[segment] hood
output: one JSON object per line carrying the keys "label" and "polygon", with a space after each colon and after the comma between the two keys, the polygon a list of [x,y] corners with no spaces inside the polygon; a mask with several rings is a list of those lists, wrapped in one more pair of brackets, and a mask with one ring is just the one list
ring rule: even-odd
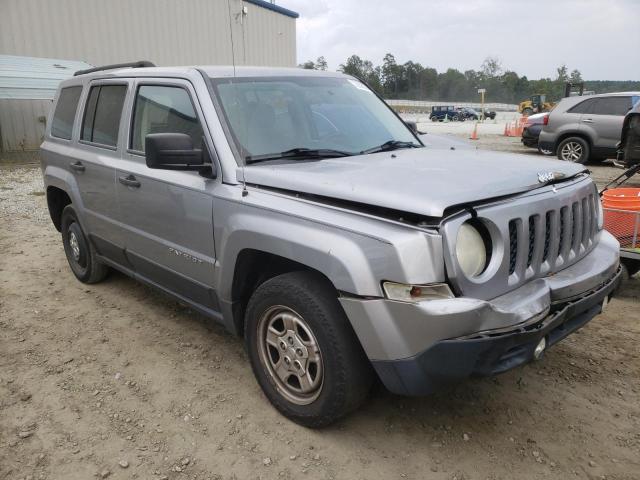
{"label": "hood", "polygon": [[[243,168],[246,183],[350,201],[433,217],[442,217],[446,208],[528,191],[542,186],[538,179],[538,173],[558,172],[568,178],[586,170],[583,165],[531,156],[492,151],[431,149],[427,147],[372,154],[312,161],[298,161],[252,165]],[[240,167],[237,173],[239,181],[243,178]]]}

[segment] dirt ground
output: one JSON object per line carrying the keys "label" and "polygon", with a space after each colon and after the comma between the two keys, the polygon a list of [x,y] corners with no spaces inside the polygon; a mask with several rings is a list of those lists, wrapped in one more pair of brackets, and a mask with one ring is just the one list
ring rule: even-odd
{"label": "dirt ground", "polygon": [[[633,277],[605,313],[549,351],[541,361],[493,378],[470,380],[451,390],[426,398],[402,398],[377,387],[362,409],[332,427],[318,431],[307,430],[284,419],[270,406],[254,379],[241,341],[175,301],[115,272],[104,283],[87,286],[76,281],[66,263],[59,235],[49,221],[38,167],[0,164],[0,480],[11,479],[290,479],[294,478],[327,479],[640,479],[640,280]],[[514,139],[481,139],[479,148],[520,149]],[[620,172],[608,166],[592,167],[600,183]]]}

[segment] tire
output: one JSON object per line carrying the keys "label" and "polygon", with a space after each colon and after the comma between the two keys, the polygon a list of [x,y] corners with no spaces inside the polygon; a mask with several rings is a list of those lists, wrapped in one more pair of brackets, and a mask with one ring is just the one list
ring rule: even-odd
{"label": "tire", "polygon": [[583,164],[589,160],[590,148],[587,141],[580,137],[568,137],[559,144],[556,151],[558,159]]}
{"label": "tire", "polygon": [[532,108],[528,108],[528,107],[524,109],[523,108],[522,115],[527,116],[529,116],[533,114],[534,113]]}
{"label": "tire", "polygon": [[430,117],[430,118],[432,122],[436,122],[438,121],[438,117],[434,115],[435,116]]}
{"label": "tire", "polygon": [[97,283],[103,280],[109,272],[109,267],[99,262],[96,258],[96,252],[94,247],[88,240],[81,227],[75,211],[71,205],[67,205],[63,210],[61,218],[61,226],[62,238],[65,254],[72,271],[78,280],[84,283],[89,284]]}
{"label": "tire", "polygon": [[459,121],[459,117],[456,115],[455,114],[452,118],[452,121],[457,122],[455,121]]}
{"label": "tire", "polygon": [[336,292],[326,279],[315,273],[302,271],[283,274],[266,281],[258,287],[249,300],[245,320],[245,340],[252,368],[260,387],[276,409],[286,417],[303,426],[317,428],[329,425],[360,406],[368,396],[373,380],[372,368],[342,308],[338,302]]}
{"label": "tire", "polygon": [[626,258],[622,258],[621,261],[622,265],[626,268],[628,276],[632,276],[639,272],[640,270],[640,261],[638,260],[630,259]]}
{"label": "tire", "polygon": [[543,149],[539,146],[537,146],[537,149],[540,154],[547,156],[553,155],[555,153],[551,150]]}

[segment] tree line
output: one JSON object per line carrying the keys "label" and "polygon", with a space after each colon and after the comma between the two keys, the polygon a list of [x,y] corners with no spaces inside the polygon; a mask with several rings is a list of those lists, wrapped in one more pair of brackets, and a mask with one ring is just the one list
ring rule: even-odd
{"label": "tree line", "polygon": [[[363,59],[357,55],[350,56],[337,70],[356,77],[364,81],[384,98],[395,99],[457,101],[478,101],[479,97],[477,90],[484,87],[487,91],[485,98],[487,102],[510,103],[518,103],[536,93],[546,94],[550,100],[556,101],[564,96],[565,83],[570,82],[577,83],[583,81],[581,72],[576,69],[570,71],[565,64],[557,68],[555,78],[529,79],[503,67],[501,61],[494,57],[487,57],[478,70],[467,70],[462,72],[451,67],[442,73],[433,68],[423,66],[418,62],[408,61],[403,64],[397,62],[393,54],[387,53],[381,65],[375,65],[369,60]],[[584,81],[585,90],[600,93],[619,91],[640,90],[640,81]],[[328,70],[326,59],[321,56],[315,61],[310,60],[298,66],[305,69]]]}

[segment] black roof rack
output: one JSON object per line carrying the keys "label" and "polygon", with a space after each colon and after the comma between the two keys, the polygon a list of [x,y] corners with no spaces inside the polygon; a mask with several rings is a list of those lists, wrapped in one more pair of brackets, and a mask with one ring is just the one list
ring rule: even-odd
{"label": "black roof rack", "polygon": [[149,61],[143,60],[139,61],[133,62],[108,65],[81,70],[75,72],[74,75],[75,76],[101,71],[128,67],[132,68],[136,68],[155,67],[156,65]]}

